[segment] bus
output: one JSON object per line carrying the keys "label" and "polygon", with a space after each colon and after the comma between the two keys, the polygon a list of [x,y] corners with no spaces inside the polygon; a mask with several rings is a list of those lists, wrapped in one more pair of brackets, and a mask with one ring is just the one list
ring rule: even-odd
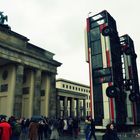
{"label": "bus", "polygon": [[121,56],[122,62],[123,79],[124,83],[124,87],[123,89],[126,94],[127,113],[127,119],[126,124],[132,124],[136,125],[140,123],[140,102],[139,104],[140,99],[139,84],[137,68],[136,60],[137,56],[135,52],[133,40],[131,39],[129,35],[128,36],[127,34],[120,37],[120,43],[122,52]]}
{"label": "bus", "polygon": [[[137,72],[136,71],[136,62],[134,57],[136,57],[135,53],[131,56],[132,60],[131,59],[131,64],[133,68],[133,73],[136,73],[132,76],[136,78],[132,80],[129,75],[128,77],[123,75],[126,74],[126,70],[124,73],[124,64],[126,68],[128,65],[122,63],[126,60],[122,58],[129,56],[124,52],[130,53],[129,49],[125,49],[125,52],[122,48],[123,37],[119,37],[117,29],[116,22],[112,16],[105,10],[93,16],[89,16],[86,21],[87,22],[86,31],[86,41],[87,39],[86,51],[87,53],[86,60],[89,64],[90,89],[90,97],[91,115],[95,120],[98,126],[105,126],[111,121],[116,123],[116,125],[121,126],[127,124],[128,118],[128,109],[131,107],[127,107],[128,104],[127,99],[129,96],[129,100],[133,99],[131,100],[139,100],[138,95],[139,95],[138,86],[138,75],[134,76]],[[137,82],[137,86],[134,86],[134,90],[128,95],[126,90],[127,84],[133,82]],[[139,113],[137,107],[135,108],[137,113],[137,117],[133,117],[138,119]],[[140,103],[136,102],[135,105],[136,106]],[[134,91],[138,93],[134,95]],[[135,101],[131,101],[131,102],[135,102]],[[132,114],[134,115],[134,111]],[[135,119],[135,123],[137,122]]]}

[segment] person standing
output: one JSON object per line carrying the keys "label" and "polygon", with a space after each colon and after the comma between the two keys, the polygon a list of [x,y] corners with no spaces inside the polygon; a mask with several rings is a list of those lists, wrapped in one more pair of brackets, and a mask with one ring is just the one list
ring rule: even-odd
{"label": "person standing", "polygon": [[50,140],[59,140],[58,126],[58,120],[56,119],[52,121],[54,122],[53,123],[51,127],[51,131]]}
{"label": "person standing", "polygon": [[85,123],[86,127],[85,130],[86,140],[91,140],[91,139],[93,135],[94,140],[97,140],[95,133],[95,123],[94,119],[91,118],[91,116],[89,116],[86,121]]}
{"label": "person standing", "polygon": [[68,127],[68,122],[66,118],[63,120],[63,131],[64,135],[67,135]]}
{"label": "person standing", "polygon": [[91,123],[89,119],[89,117],[87,117],[87,119],[85,121],[85,131],[84,129],[86,140],[89,140],[89,138],[91,131]]}
{"label": "person standing", "polygon": [[0,140],[2,140],[2,128],[0,128]]}
{"label": "person standing", "polygon": [[49,138],[48,137],[49,127],[48,121],[48,118],[44,117],[44,130],[43,131],[45,139]]}
{"label": "person standing", "polygon": [[12,134],[10,140],[19,140],[20,139],[21,129],[21,125],[19,120],[18,120],[13,116],[12,115],[9,119],[9,121],[8,121],[11,126],[12,130]]}
{"label": "person standing", "polygon": [[113,123],[109,123],[106,127],[107,128],[105,133],[102,138],[102,140],[120,140],[118,136],[117,137],[117,132],[114,128],[114,124]]}
{"label": "person standing", "polygon": [[29,125],[29,139],[32,140],[37,140],[38,138],[38,129],[39,125],[37,121],[35,120],[33,120]]}
{"label": "person standing", "polygon": [[39,121],[38,134],[38,140],[43,140],[43,136],[44,128],[44,123],[42,119],[41,121]]}
{"label": "person standing", "polygon": [[10,138],[12,134],[12,130],[10,124],[7,122],[5,117],[3,117],[2,119],[1,117],[0,124],[0,136],[1,140],[10,140]]}
{"label": "person standing", "polygon": [[74,134],[73,132],[75,138],[78,138],[79,128],[79,122],[78,118],[74,118],[73,121],[73,130]]}
{"label": "person standing", "polygon": [[89,138],[90,140],[92,137],[92,135],[94,139],[97,140],[95,133],[95,123],[94,119],[89,120],[91,121],[91,131],[90,129],[91,132]]}

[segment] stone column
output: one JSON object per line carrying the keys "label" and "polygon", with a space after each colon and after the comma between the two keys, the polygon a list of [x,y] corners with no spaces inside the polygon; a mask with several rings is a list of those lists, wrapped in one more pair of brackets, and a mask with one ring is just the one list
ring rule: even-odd
{"label": "stone column", "polygon": [[81,117],[80,114],[80,100],[78,98],[76,101],[76,107],[77,113],[77,117]]}
{"label": "stone column", "polygon": [[45,87],[45,115],[46,117],[50,117],[49,114],[50,114],[49,110],[50,110],[49,106],[50,104],[49,99],[50,101],[50,95],[51,87],[50,89],[51,81],[51,76],[48,74],[46,74]]}
{"label": "stone column", "polygon": [[49,89],[50,87],[49,100],[49,111],[48,114],[49,112],[49,117],[56,117],[56,105],[57,107],[56,103],[57,105],[56,100],[56,74],[52,74],[54,73],[50,74],[50,85]]}
{"label": "stone column", "polygon": [[33,102],[34,96],[34,86],[35,82],[34,84],[35,79],[34,81],[35,77],[35,73],[33,69],[31,69],[30,72],[30,86],[29,99],[29,117],[32,117],[33,113],[33,103],[34,101]]}
{"label": "stone column", "polygon": [[57,95],[57,118],[60,118],[60,96]]}
{"label": "stone column", "polygon": [[16,117],[20,118],[22,113],[22,95],[23,81],[23,77],[24,69],[23,65],[18,65],[16,70],[16,74],[15,89],[14,102],[13,111],[13,115]]}
{"label": "stone column", "polygon": [[71,102],[70,106],[71,104],[70,109],[71,113],[70,111],[71,117],[75,117],[74,114],[75,116],[74,111],[75,111],[74,108],[74,98],[71,98]]}
{"label": "stone column", "polygon": [[40,110],[41,96],[41,70],[36,70],[35,75],[35,82],[34,80],[35,84],[34,90],[33,105],[33,115],[40,115]]}
{"label": "stone column", "polygon": [[87,100],[83,99],[83,117],[86,118],[86,101]]}
{"label": "stone column", "polygon": [[67,111],[68,103],[68,97],[64,97],[64,117],[67,117],[68,115],[68,109]]}

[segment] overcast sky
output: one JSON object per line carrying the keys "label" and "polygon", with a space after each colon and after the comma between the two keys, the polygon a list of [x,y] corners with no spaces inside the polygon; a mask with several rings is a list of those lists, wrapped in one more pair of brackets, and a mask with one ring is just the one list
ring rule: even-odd
{"label": "overcast sky", "polygon": [[85,84],[89,84],[89,80],[88,65],[85,61],[85,50],[84,33],[84,29],[86,25],[86,19],[89,12],[93,13],[89,15],[92,15],[99,13],[103,10],[107,10],[113,17],[117,23],[117,28],[120,36],[124,34],[129,34],[134,42],[136,52],[138,56],[137,61],[139,74],[140,76],[140,14],[140,1],[138,0],[77,0],[0,0],[0,11],[3,11],[5,15],[8,15],[8,23],[13,31],[23,35],[30,39],[30,42],[55,54],[54,59],[64,64],[58,68],[58,73],[57,78],[65,78],[65,79]]}

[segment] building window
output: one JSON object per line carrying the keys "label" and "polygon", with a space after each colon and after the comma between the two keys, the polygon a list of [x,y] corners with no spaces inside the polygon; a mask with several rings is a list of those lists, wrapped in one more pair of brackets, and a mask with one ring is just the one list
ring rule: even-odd
{"label": "building window", "polygon": [[68,88],[68,85],[66,85],[66,88]]}
{"label": "building window", "polygon": [[45,90],[41,90],[41,96],[45,96]]}
{"label": "building window", "polygon": [[8,90],[8,84],[4,84],[0,86],[0,92],[7,92]]}
{"label": "building window", "polygon": [[29,94],[29,92],[30,88],[28,87],[24,87],[22,91],[24,95],[25,94]]}
{"label": "building window", "polygon": [[8,75],[8,71],[6,69],[2,74],[2,79],[5,80],[7,79]]}
{"label": "building window", "polygon": [[73,91],[75,89],[73,85]]}
{"label": "building window", "polygon": [[71,86],[69,86],[69,89],[71,89]]}
{"label": "building window", "polygon": [[63,84],[63,88],[65,88],[65,84]]}
{"label": "building window", "polygon": [[27,77],[24,73],[23,78],[23,83],[25,84],[27,80]]}

